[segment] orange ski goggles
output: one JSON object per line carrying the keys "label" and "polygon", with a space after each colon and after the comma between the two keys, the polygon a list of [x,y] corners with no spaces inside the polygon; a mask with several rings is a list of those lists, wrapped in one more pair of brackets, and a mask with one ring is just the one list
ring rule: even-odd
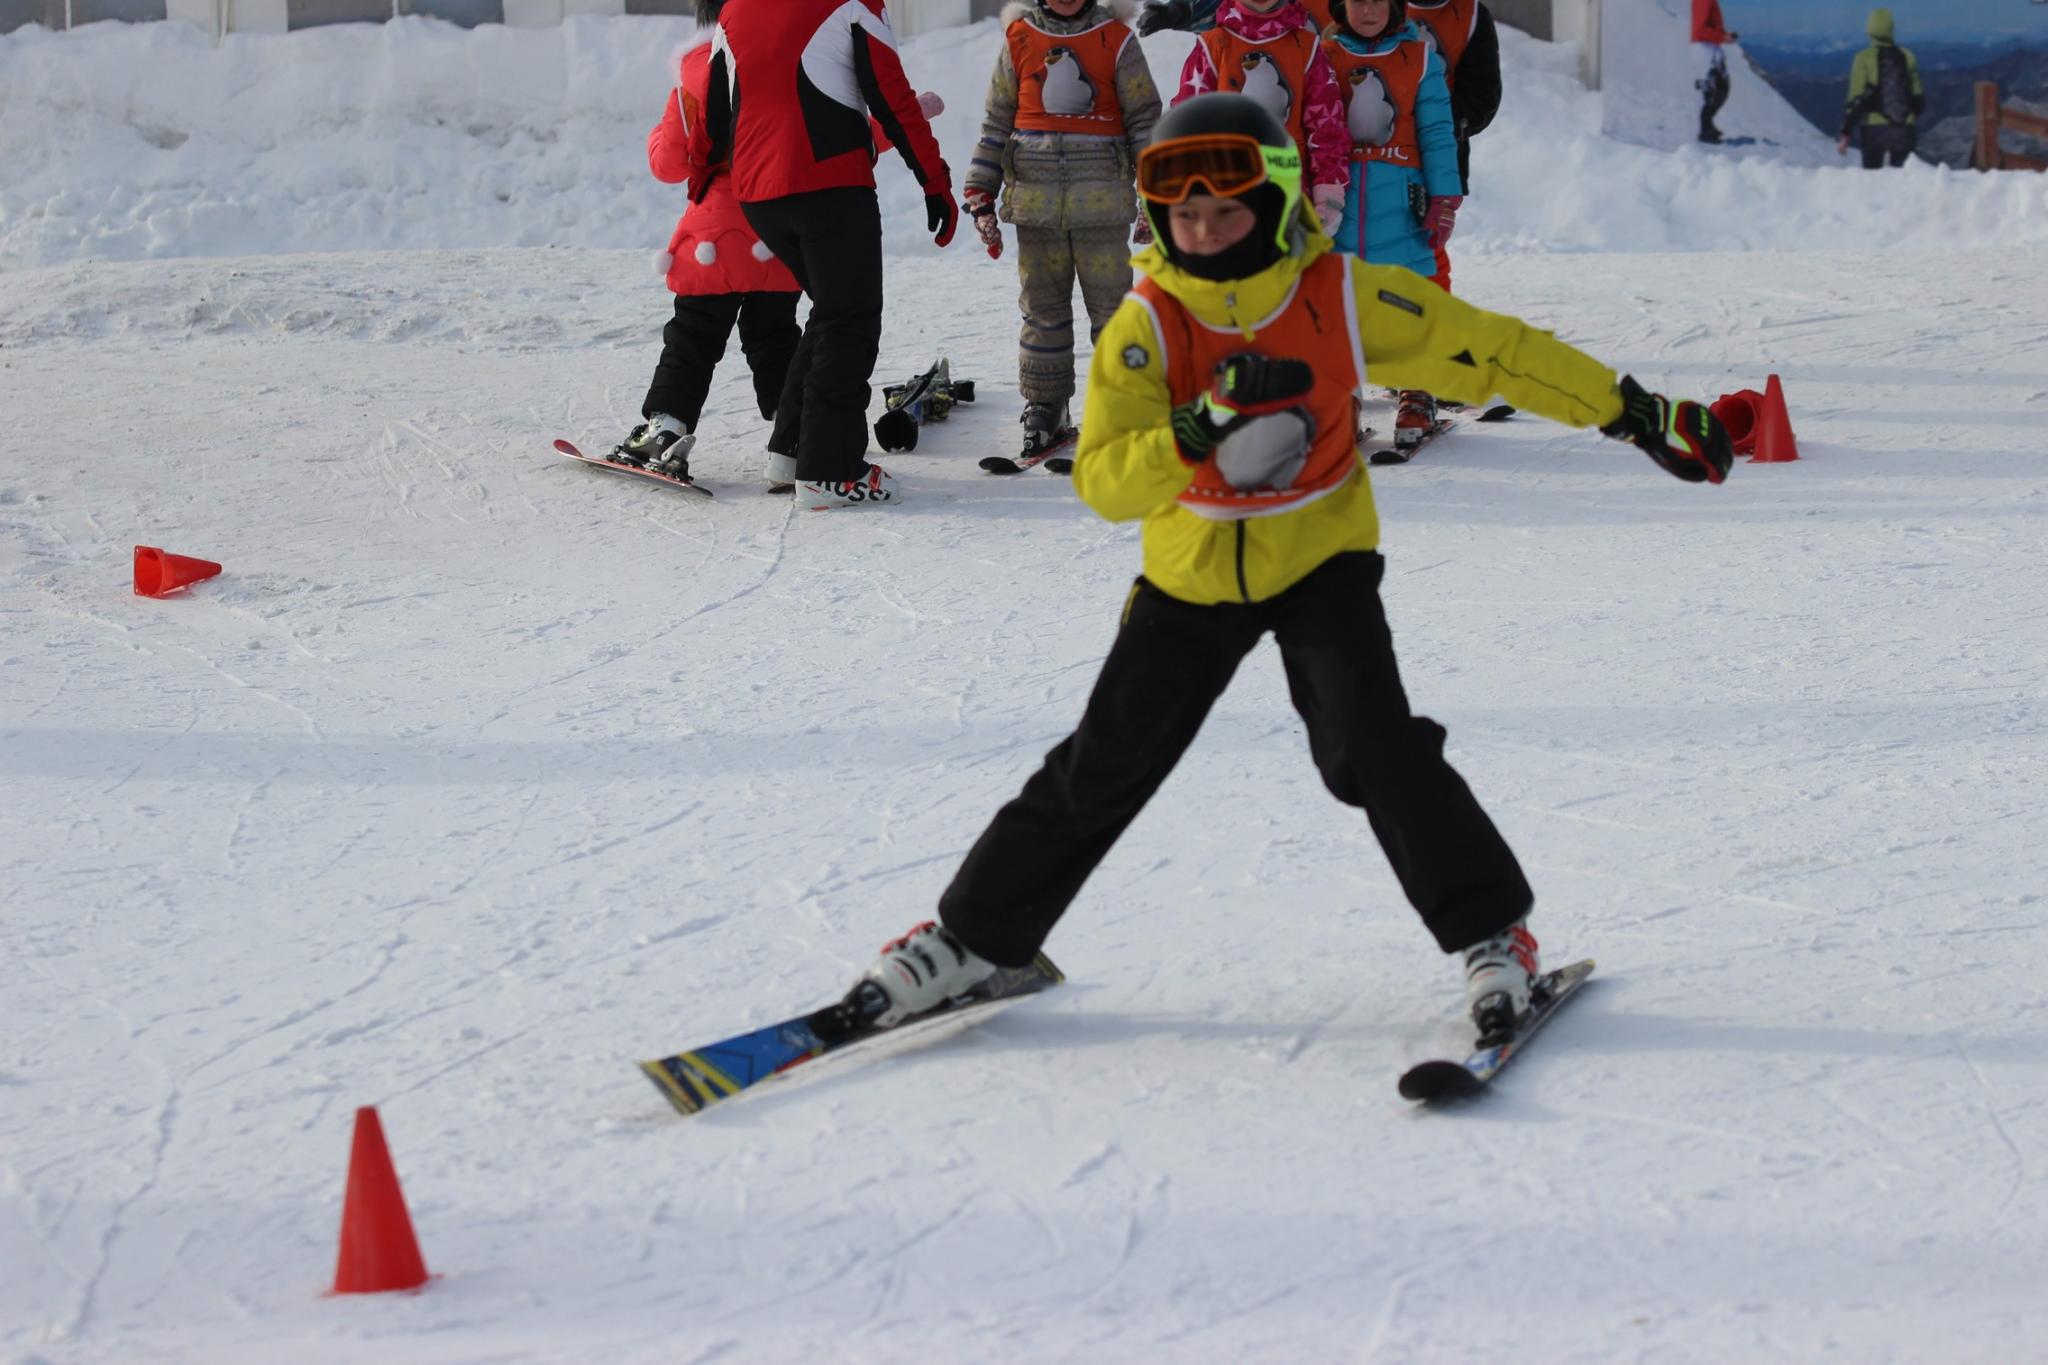
{"label": "orange ski goggles", "polygon": [[1299,179],[1300,153],[1294,148],[1269,148],[1250,135],[1237,133],[1214,133],[1177,138],[1143,148],[1138,159],[1137,186],[1142,198],[1160,204],[1181,204],[1199,187],[1216,197],[1235,198],[1270,180]]}

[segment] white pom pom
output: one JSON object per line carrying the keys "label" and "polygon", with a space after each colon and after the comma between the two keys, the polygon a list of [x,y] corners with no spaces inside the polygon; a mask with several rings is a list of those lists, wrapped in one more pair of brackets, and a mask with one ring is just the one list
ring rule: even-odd
{"label": "white pom pom", "polygon": [[765,264],[775,259],[774,253],[762,242],[756,239],[751,248],[751,253],[755,260]]}
{"label": "white pom pom", "polygon": [[692,254],[694,259],[699,265],[710,266],[715,262],[717,255],[715,244],[707,239],[697,243]]}
{"label": "white pom pom", "polygon": [[656,253],[653,259],[657,275],[664,277],[669,273],[673,263],[673,255],[667,251]]}

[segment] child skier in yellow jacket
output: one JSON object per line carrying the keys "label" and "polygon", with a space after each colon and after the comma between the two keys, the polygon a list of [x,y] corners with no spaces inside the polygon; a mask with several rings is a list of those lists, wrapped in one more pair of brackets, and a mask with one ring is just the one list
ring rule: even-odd
{"label": "child skier in yellow jacket", "polygon": [[1444,729],[1408,708],[1378,592],[1383,572],[1372,488],[1355,442],[1350,396],[1366,381],[1420,387],[1473,404],[1499,395],[1524,410],[1630,441],[1679,478],[1720,483],[1731,464],[1728,436],[1700,404],[1664,400],[1548,334],[1448,295],[1412,272],[1339,254],[1300,201],[1300,156],[1287,132],[1254,100],[1216,93],[1180,104],[1160,119],[1137,173],[1158,243],[1136,261],[1145,277],[1098,337],[1073,479],[1079,494],[1109,521],[1142,520],[1144,565],[1081,723],[982,834],[940,901],[940,919],[890,944],[848,998],[869,1001],[883,1024],[919,1014],[963,992],[996,967],[1028,965],[1088,876],[1172,769],[1244,656],[1272,631],[1320,773],[1337,799],[1365,810],[1404,890],[1444,952],[1465,954],[1469,1004],[1482,1037],[1502,1036],[1528,1006],[1539,959],[1524,921],[1534,896],[1512,852],[1443,753]]}

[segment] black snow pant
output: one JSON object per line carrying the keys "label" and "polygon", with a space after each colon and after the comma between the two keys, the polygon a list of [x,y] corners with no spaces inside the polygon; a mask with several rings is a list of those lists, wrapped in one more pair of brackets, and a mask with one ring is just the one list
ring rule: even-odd
{"label": "black snow pant", "polygon": [[677,296],[673,316],[663,329],[663,349],[641,410],[644,418],[663,412],[680,420],[695,432],[716,366],[722,357],[736,321],[743,350],[753,378],[757,404],[763,417],[772,421],[800,335],[795,316],[799,293],[787,291],[758,292]]}
{"label": "black snow pant", "polygon": [[1915,149],[1917,138],[1916,128],[1910,124],[1865,124],[1861,131],[1860,148],[1863,169],[1881,169],[1888,165],[1893,168],[1903,167]]}
{"label": "black snow pant", "polygon": [[[1534,896],[1508,845],[1443,754],[1444,729],[1409,710],[1378,590],[1385,563],[1376,552],[1335,555],[1286,592],[1258,604],[1199,606],[1181,602],[1140,578],[1080,723],[979,838],[940,901],[940,919],[974,952],[1000,965],[1022,966],[1032,959],[1085,881],[1178,762],[1242,659],[1268,630],[1275,635],[1295,708],[1305,722],[1312,757],[1333,796],[1363,810],[1408,898],[1445,952],[1457,951],[1500,931],[1528,911]],[[1181,812],[1182,825],[1200,838],[1229,838],[1242,801],[1220,792],[1213,802]]]}
{"label": "black snow pant", "polygon": [[798,478],[807,481],[853,481],[865,474],[870,381],[877,358],[882,323],[883,285],[879,208],[874,188],[864,186],[822,190],[742,204],[743,213],[760,239],[793,274],[811,301],[811,309],[786,378],[769,447],[779,453],[796,454]]}

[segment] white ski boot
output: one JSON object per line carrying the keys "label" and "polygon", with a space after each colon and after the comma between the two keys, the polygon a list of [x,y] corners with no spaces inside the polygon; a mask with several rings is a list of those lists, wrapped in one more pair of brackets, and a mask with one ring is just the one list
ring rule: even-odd
{"label": "white ski boot", "polygon": [[654,473],[685,481],[689,480],[688,455],[694,444],[694,436],[680,420],[662,413],[652,415],[633,429],[626,439],[608,455],[612,461],[646,469]]}
{"label": "white ski boot", "polygon": [[996,966],[973,954],[942,926],[928,921],[915,927],[908,934],[885,945],[877,962],[864,975],[861,981],[877,983],[889,998],[889,1007],[871,1020],[875,1025],[885,1027],[926,1012],[964,993],[996,971]]}
{"label": "white ski boot", "polygon": [[785,494],[794,492],[797,464],[794,454],[785,454],[769,450],[763,475],[768,485],[768,492],[775,494]]}
{"label": "white ski boot", "polygon": [[1533,982],[1541,975],[1538,943],[1526,927],[1526,915],[1499,933],[1464,950],[1469,1010],[1482,1044],[1505,1038],[1530,1006]]}
{"label": "white ski boot", "polygon": [[801,481],[796,489],[811,511],[845,507],[877,507],[890,505],[900,500],[900,492],[894,478],[880,467],[870,464],[863,475],[855,480],[844,482]]}

